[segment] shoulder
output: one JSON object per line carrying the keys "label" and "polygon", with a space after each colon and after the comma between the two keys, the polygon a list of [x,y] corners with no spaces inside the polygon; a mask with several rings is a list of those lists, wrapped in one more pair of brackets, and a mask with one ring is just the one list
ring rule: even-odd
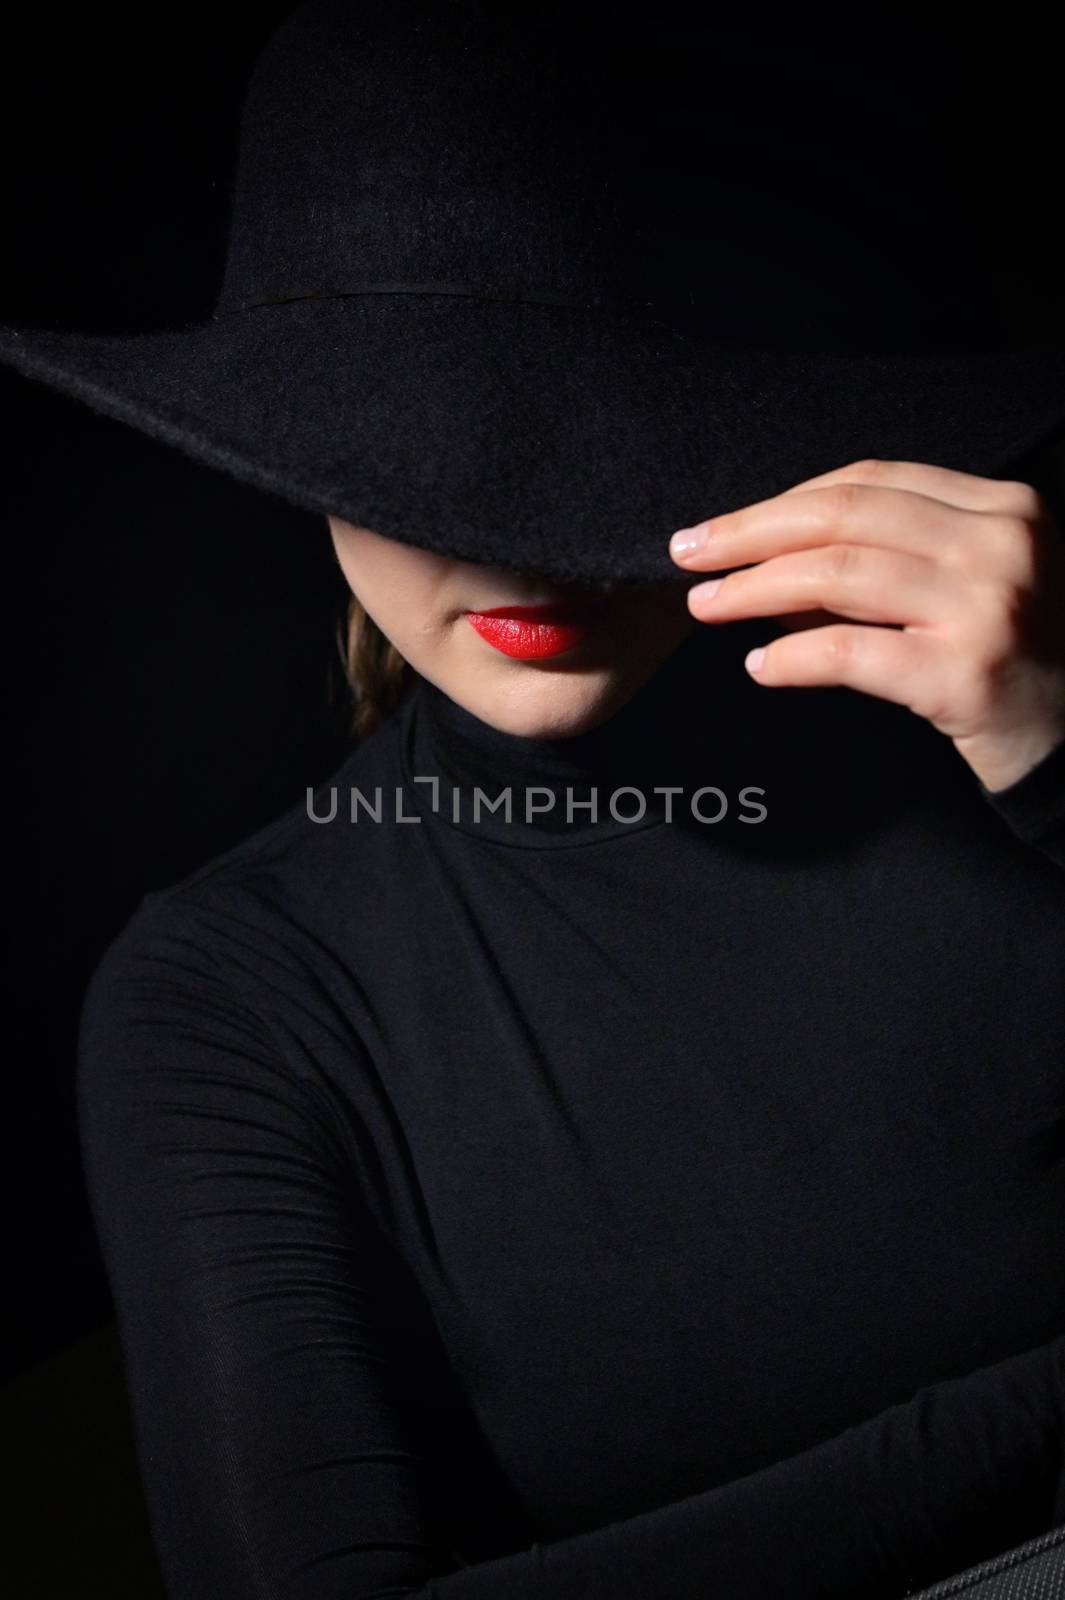
{"label": "shoulder", "polygon": [[[123,1168],[169,1151],[181,1165],[181,1150],[191,1158],[206,1139],[221,1149],[262,1150],[263,1143],[301,1141],[311,1151],[346,1149],[350,1132],[344,1100],[298,1035],[280,1025],[263,974],[252,961],[244,970],[234,929],[218,926],[193,897],[170,890],[145,895],[97,961],[84,992],[78,1023],[75,1069],[77,1115],[87,1175],[97,1191],[108,1163]],[[356,1063],[365,1049],[351,1024],[346,1031],[348,1063]]]}
{"label": "shoulder", "polygon": [[145,894],[105,948],[92,970],[82,998],[78,1037],[78,1074],[83,1087],[87,1079],[95,1083],[151,1073],[154,1063],[238,1046],[244,1056],[270,1051],[269,1031],[241,998],[205,924],[198,919],[195,906],[170,890]]}
{"label": "shoulder", "polygon": [[[330,1193],[358,1170],[360,1136],[332,1082],[297,1048],[288,1047],[268,1008],[238,982],[194,904],[167,892],[145,896],[104,952],[90,976],[80,1011],[74,1076],[76,1113],[83,1172],[101,1242],[113,1269],[134,1252],[154,1273],[177,1260],[199,1215],[234,1216],[230,1192],[248,1173],[255,1175],[257,1215],[291,1202],[285,1183],[297,1163],[308,1193]],[[239,1222],[226,1224],[218,1238],[233,1237]],[[359,1045],[352,1032],[348,1048],[354,1061]]]}

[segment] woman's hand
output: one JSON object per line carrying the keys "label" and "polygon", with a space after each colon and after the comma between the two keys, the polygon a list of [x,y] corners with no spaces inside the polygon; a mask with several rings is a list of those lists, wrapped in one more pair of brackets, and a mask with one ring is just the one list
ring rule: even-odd
{"label": "woman's hand", "polygon": [[868,459],[822,474],[771,498],[678,531],[670,541],[670,553],[685,570],[729,573],[688,590],[690,614],[705,622],[798,613],[797,629],[748,654],[746,665],[757,682],[769,686],[842,685],[905,705],[949,737],[988,791],[1003,790],[1029,772],[1065,735],[1065,547],[1044,500],[1030,484],[979,477],[918,462]]}

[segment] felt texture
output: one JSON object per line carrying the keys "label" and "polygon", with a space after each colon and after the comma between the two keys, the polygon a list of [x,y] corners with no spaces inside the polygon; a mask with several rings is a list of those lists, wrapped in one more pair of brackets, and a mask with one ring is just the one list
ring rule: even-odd
{"label": "felt texture", "polygon": [[[919,105],[907,104],[907,139],[897,130],[900,89],[885,64],[842,130],[817,115],[818,93],[771,78],[758,101],[745,94],[757,38],[719,18],[686,35],[678,12],[656,34],[590,5],[573,17],[554,4],[503,10],[470,0],[391,0],[386,6],[312,0],[281,25],[259,57],[245,97],[223,277],[210,319],[131,335],[0,327],[0,360],[261,489],[439,553],[541,573],[560,581],[691,581],[667,556],[671,531],[865,456],[915,459],[994,476],[1065,428],[1065,332],[1021,341],[1002,322],[966,217],[951,212],[946,167]],[[810,200],[832,196],[811,225]]]}

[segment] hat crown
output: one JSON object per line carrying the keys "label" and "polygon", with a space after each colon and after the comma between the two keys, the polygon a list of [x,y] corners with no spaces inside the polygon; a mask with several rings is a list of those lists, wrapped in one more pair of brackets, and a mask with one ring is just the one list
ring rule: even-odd
{"label": "hat crown", "polygon": [[664,275],[653,247],[655,150],[620,118],[627,61],[612,73],[604,45],[590,61],[589,40],[574,26],[563,39],[549,25],[549,7],[521,19],[468,0],[390,0],[385,6],[318,1],[302,7],[271,40],[256,66],[245,102],[233,218],[220,309],[362,283],[458,281],[525,288],[581,297],[638,297],[651,287],[676,289],[676,267]]}
{"label": "hat crown", "polygon": [[[779,18],[768,40],[759,21],[724,12],[709,19],[663,4],[654,26],[589,2],[575,17],[556,0],[504,7],[482,0],[309,0],[289,17],[260,54],[245,100],[227,257],[216,316],[285,300],[412,287],[567,297],[592,304],[646,305],[709,326],[721,337],[801,344],[992,343],[999,330],[995,287],[980,277],[981,265],[937,130],[950,125],[958,73],[923,40],[921,71],[912,66],[912,41],[886,33],[876,58],[855,63],[803,25],[793,41]],[[951,136],[964,149],[964,122]]]}

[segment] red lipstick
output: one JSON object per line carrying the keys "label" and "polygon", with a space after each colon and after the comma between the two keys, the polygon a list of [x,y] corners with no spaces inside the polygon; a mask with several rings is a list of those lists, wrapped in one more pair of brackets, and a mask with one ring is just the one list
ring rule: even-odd
{"label": "red lipstick", "polygon": [[594,624],[589,604],[582,608],[571,602],[537,606],[507,605],[482,611],[466,611],[466,618],[484,640],[506,655],[519,659],[532,660],[556,656],[572,648],[586,636]]}

